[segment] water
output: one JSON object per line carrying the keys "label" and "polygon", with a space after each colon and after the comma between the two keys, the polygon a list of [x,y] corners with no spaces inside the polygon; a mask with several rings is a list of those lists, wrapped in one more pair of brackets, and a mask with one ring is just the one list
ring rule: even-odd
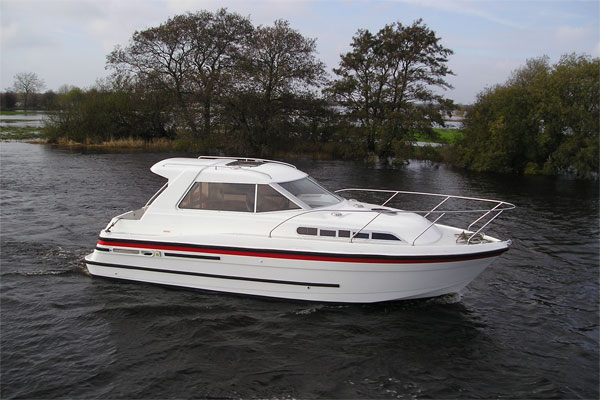
{"label": "water", "polygon": [[88,276],[82,259],[95,245],[98,234],[112,216],[141,206],[164,182],[147,169],[170,154],[81,154],[33,144],[0,143],[1,193],[0,398],[13,398],[423,398],[598,398],[598,184],[559,179],[469,174],[431,163],[413,163],[401,169],[376,168],[350,162],[293,162],[333,189],[362,186],[449,193],[501,199],[517,204],[519,208],[501,218],[488,233],[513,240],[512,248],[458,295],[434,299],[366,305],[322,304],[276,300],[169,288],[147,284],[112,281]]}
{"label": "water", "polygon": [[8,128],[21,128],[25,127],[36,128],[41,128],[44,124],[47,115],[46,113],[31,112],[27,113],[13,115],[0,115],[0,127],[7,128],[6,131],[11,130]]}

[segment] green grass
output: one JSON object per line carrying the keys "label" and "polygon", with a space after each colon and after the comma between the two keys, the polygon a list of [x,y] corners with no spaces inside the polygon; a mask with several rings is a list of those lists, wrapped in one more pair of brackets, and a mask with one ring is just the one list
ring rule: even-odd
{"label": "green grass", "polygon": [[9,123],[29,122],[32,120],[24,119],[2,119],[0,115],[0,122],[11,124]]}
{"label": "green grass", "polygon": [[0,140],[20,140],[35,139],[42,138],[41,133],[41,129],[36,127],[8,127],[0,126]]}
{"label": "green grass", "polygon": [[0,111],[0,116],[13,116],[22,115],[39,114],[39,112],[33,111],[27,111],[29,112],[21,111]]}
{"label": "green grass", "polygon": [[451,129],[439,128],[437,129],[433,129],[439,134],[441,142],[451,144],[455,143],[464,137],[464,135],[462,131],[457,129]]}
{"label": "green grass", "polygon": [[434,130],[439,136],[439,138],[435,139],[430,138],[420,133],[415,133],[415,137],[417,141],[431,143],[454,144],[459,140],[463,138],[463,132],[457,129],[438,128],[434,128]]}

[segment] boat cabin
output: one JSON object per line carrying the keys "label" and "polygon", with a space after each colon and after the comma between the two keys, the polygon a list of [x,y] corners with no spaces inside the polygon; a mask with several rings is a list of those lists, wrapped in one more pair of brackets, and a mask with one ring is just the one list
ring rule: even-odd
{"label": "boat cabin", "polygon": [[184,192],[183,196],[177,203],[178,209],[198,209],[220,211],[249,212],[257,213],[301,209],[309,209],[341,203],[342,198],[326,190],[305,173],[297,170],[294,166],[280,162],[254,159],[208,158],[204,157],[197,159],[174,158],[161,161],[150,168],[153,172],[168,179],[168,186],[180,180],[185,175],[183,181],[187,181],[189,186]]}

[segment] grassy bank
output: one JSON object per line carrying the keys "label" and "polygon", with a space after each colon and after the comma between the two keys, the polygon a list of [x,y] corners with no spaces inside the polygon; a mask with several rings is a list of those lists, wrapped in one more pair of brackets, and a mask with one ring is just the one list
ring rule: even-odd
{"label": "grassy bank", "polygon": [[52,144],[59,147],[74,149],[122,150],[120,149],[129,150],[127,149],[154,151],[170,151],[175,150],[174,141],[166,139],[157,139],[150,141],[146,141],[139,139],[130,138],[124,139],[118,139],[96,143],[80,143],[68,139],[60,138],[57,142]]}
{"label": "grassy bank", "polygon": [[35,115],[43,113],[45,112],[43,111],[34,111],[36,110],[28,111],[18,110],[12,111],[0,110],[0,117],[3,116],[17,116],[24,115],[22,116]]}
{"label": "grassy bank", "polygon": [[[184,136],[176,139],[156,139],[149,141],[133,138],[108,140],[100,142],[90,141],[85,144],[64,138],[53,139],[50,144],[62,148],[87,150],[112,151],[130,150],[156,152],[161,151],[211,155],[228,154],[232,155],[280,159],[291,158],[328,159],[376,159],[375,155],[368,153],[360,146],[349,141],[314,142],[307,140],[301,140],[289,144],[286,149],[277,148],[256,152],[240,145],[240,140],[226,135],[216,135],[209,139],[201,140],[189,138]],[[398,161],[402,162],[408,159],[419,159],[440,162],[450,159],[452,150],[446,146],[413,146],[409,143],[405,143],[395,149]],[[438,129],[439,138],[435,140],[424,138],[417,136],[418,141],[433,143],[451,144],[463,136],[461,131],[454,129]],[[24,135],[24,139],[30,139]]]}
{"label": "grassy bank", "polygon": [[40,128],[32,127],[10,127],[0,126],[0,140],[29,140],[33,139],[46,140],[41,137],[40,132]]}

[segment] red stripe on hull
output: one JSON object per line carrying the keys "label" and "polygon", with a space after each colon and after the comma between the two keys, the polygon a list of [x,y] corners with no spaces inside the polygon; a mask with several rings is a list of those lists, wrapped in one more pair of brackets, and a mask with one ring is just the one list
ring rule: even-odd
{"label": "red stripe on hull", "polygon": [[494,250],[487,252],[475,254],[440,256],[429,258],[423,258],[423,256],[397,256],[397,258],[367,258],[370,256],[365,254],[365,258],[359,257],[345,256],[337,254],[327,255],[318,255],[278,252],[252,251],[236,250],[213,248],[202,248],[202,249],[177,245],[137,242],[131,243],[99,239],[98,245],[106,246],[130,248],[160,250],[178,251],[198,253],[254,257],[286,259],[297,260],[354,263],[403,264],[436,263],[442,263],[474,260],[498,256],[507,249]]}

